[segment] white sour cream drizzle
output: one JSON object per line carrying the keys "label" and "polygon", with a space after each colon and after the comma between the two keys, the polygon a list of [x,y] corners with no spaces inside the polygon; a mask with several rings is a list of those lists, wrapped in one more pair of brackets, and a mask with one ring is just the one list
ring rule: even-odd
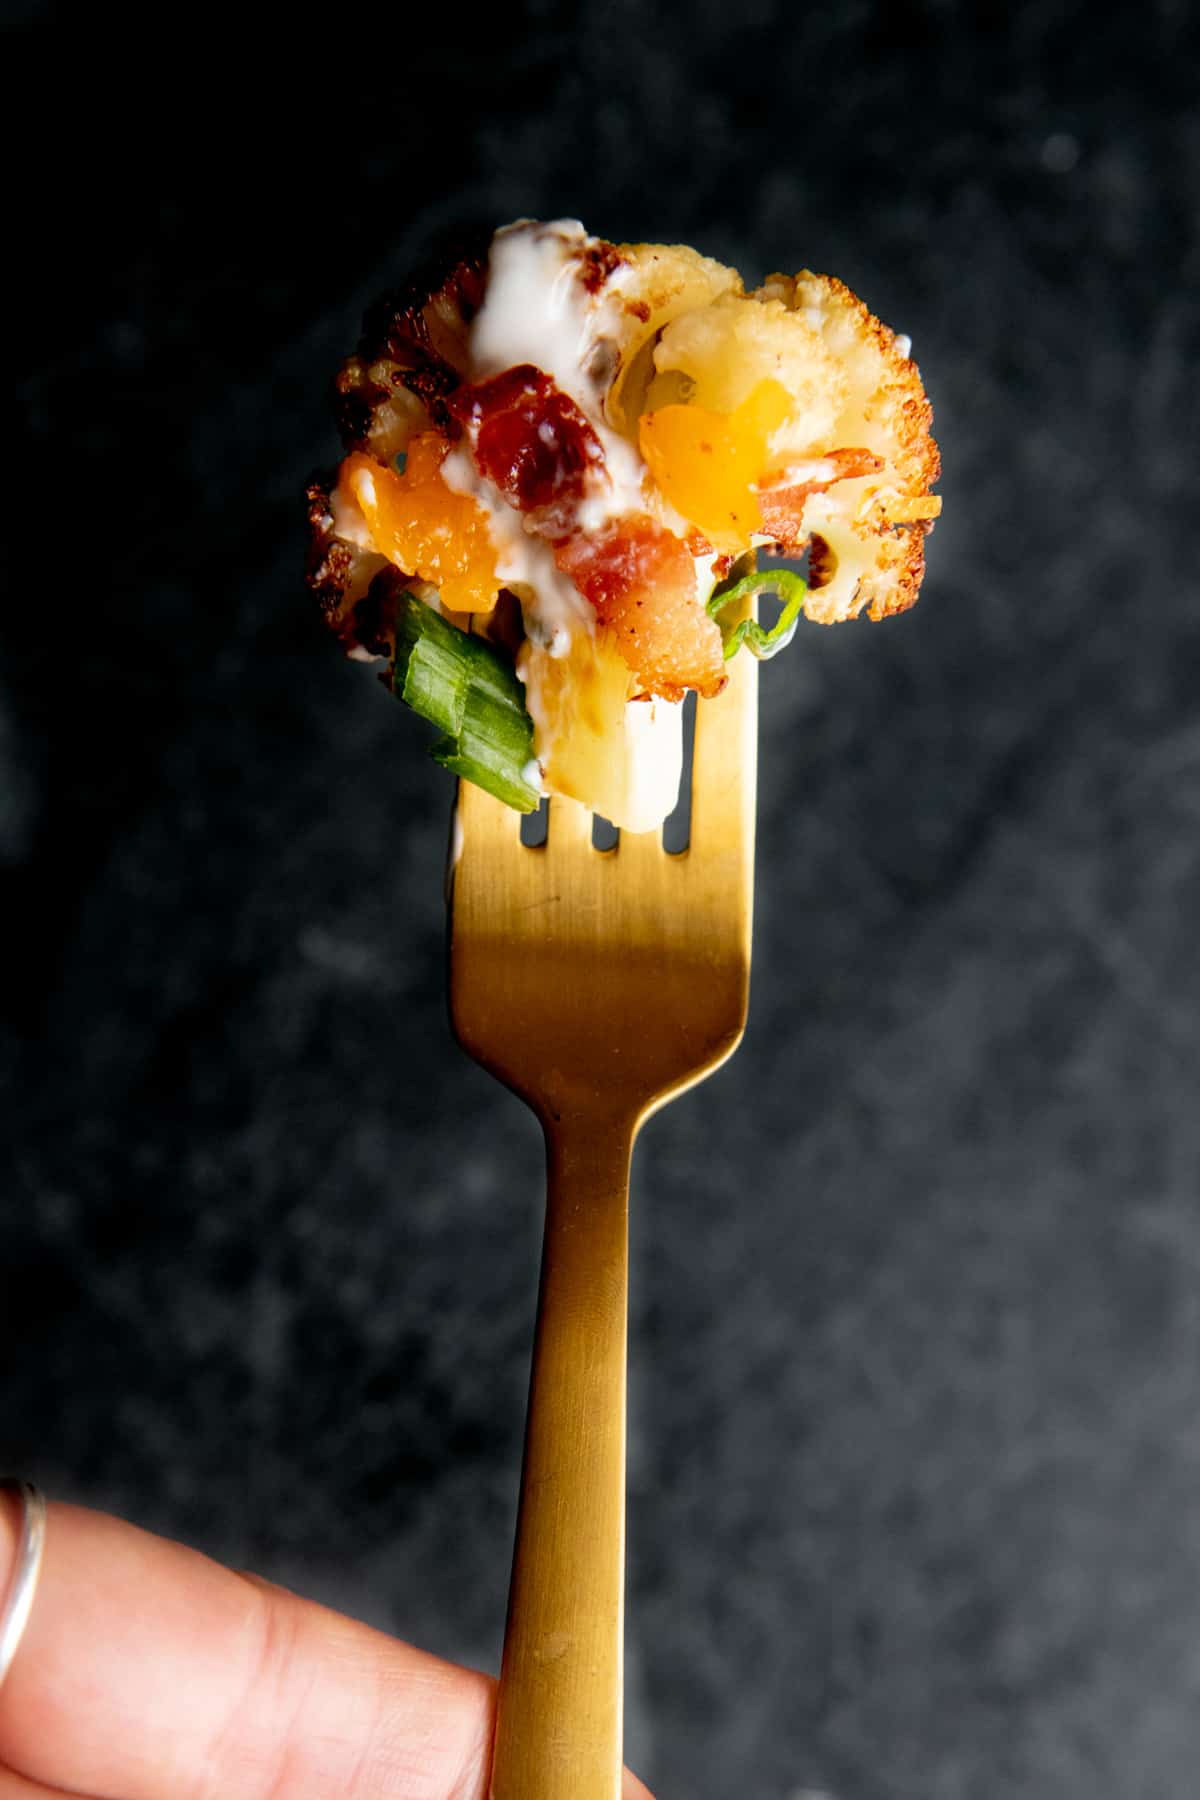
{"label": "white sour cream drizzle", "polygon": [[607,381],[605,343],[613,337],[616,321],[611,311],[612,296],[603,286],[593,294],[584,283],[582,256],[594,242],[577,220],[561,220],[549,223],[522,221],[498,231],[492,241],[484,303],[470,330],[469,343],[473,379],[482,379],[527,362],[544,371],[580,407],[604,449],[605,468],[594,475],[578,515],[581,529],[594,533],[615,516],[645,510],[645,468],[635,447],[608,426],[603,409]]}
{"label": "white sour cream drizzle", "polygon": [[589,411],[598,397],[586,372],[595,332],[594,306],[579,277],[579,256],[590,240],[579,221],[563,220],[547,224],[524,220],[498,231],[492,240],[484,302],[470,329],[470,350],[475,378],[482,379],[530,361],[554,379],[556,385]]}

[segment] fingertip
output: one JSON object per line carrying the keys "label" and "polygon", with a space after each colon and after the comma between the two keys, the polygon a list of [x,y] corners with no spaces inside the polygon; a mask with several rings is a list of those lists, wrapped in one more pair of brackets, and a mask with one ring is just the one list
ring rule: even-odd
{"label": "fingertip", "polygon": [[655,1800],[650,1790],[632,1771],[625,1769],[624,1774],[622,1792],[622,1800]]}

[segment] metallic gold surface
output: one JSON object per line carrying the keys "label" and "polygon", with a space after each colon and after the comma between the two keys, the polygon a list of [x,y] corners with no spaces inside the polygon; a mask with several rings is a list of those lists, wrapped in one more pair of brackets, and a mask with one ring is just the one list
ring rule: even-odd
{"label": "metallic gold surface", "polygon": [[616,1800],[621,1788],[628,1180],[633,1138],[649,1113],[717,1067],[737,1047],[746,1018],[751,947],[757,664],[744,652],[734,660],[723,695],[697,706],[690,845],[680,856],[665,854],[658,834],[623,836],[612,853],[591,848],[591,815],[572,800],[551,800],[546,844],[536,849],[521,846],[518,815],[472,786],[460,785],[452,849],[450,999],[455,1032],[466,1051],[525,1099],[543,1123],[548,1153],[548,1200],[520,1504],[501,1677],[491,1794],[494,1800]]}

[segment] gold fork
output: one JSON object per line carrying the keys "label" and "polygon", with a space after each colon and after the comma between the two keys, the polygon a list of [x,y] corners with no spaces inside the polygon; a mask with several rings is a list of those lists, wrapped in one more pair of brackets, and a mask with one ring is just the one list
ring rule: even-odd
{"label": "gold fork", "polygon": [[545,1129],[548,1168],[547,1210],[519,1510],[500,1680],[491,1800],[617,1800],[621,1787],[625,1477],[628,1183],[634,1136],[649,1114],[716,1068],[735,1049],[745,1025],[750,967],[756,738],[757,663],[741,653],[721,696],[697,704],[688,848],[670,856],[656,835],[622,835],[614,851],[592,848],[592,816],[573,800],[552,799],[543,847],[522,845],[517,815],[472,785],[460,784],[451,857],[450,1013],[461,1046],[530,1105]]}

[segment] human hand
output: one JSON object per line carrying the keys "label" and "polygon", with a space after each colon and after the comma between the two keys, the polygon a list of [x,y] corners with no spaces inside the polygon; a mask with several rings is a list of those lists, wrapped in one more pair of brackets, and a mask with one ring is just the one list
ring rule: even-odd
{"label": "human hand", "polygon": [[[55,1503],[49,1510],[44,1558],[29,1622],[0,1694],[0,1800],[47,1800],[67,1794],[117,1800],[486,1800],[496,1685],[482,1674],[454,1666],[256,1577],[227,1570],[205,1556],[100,1513]],[[9,1590],[19,1531],[17,1508],[0,1503],[0,1608]],[[643,1784],[626,1772],[622,1800],[652,1800]]]}

